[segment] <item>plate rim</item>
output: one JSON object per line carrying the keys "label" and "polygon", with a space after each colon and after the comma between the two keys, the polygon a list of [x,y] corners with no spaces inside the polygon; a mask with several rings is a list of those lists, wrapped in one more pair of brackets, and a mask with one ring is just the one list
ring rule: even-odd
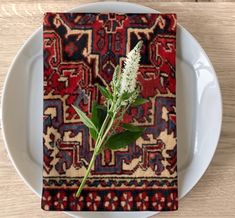
{"label": "plate rim", "polygon": [[[1,130],[3,138],[4,145],[7,151],[8,156],[11,161],[18,174],[24,182],[36,195],[40,197],[40,193],[37,192],[26,179],[21,173],[16,164],[13,157],[8,144],[7,134],[5,131],[5,111],[4,103],[7,95],[6,94],[10,76],[12,75],[12,70],[14,66],[16,61],[19,57],[22,52],[34,37],[42,31],[42,25],[34,31],[24,42],[19,49],[13,59],[8,69],[7,73],[5,77],[3,86],[2,91],[1,106],[2,128]],[[213,149],[212,154],[208,159],[208,164],[202,171],[201,169],[200,177],[198,177],[196,182],[183,193],[178,199],[181,199],[191,192],[191,191],[197,184],[201,179],[211,164],[213,158],[215,154],[216,150],[218,146],[221,133],[222,126],[223,112],[223,106],[221,90],[219,81],[215,70],[208,56],[205,51],[200,44],[194,37],[191,33],[178,23],[177,22],[177,26],[181,29],[181,31],[185,34],[193,40],[194,40],[197,45],[200,49],[204,56],[207,60],[215,76],[215,82],[217,83],[219,94],[218,99],[220,107],[219,110],[220,111],[219,118],[219,133],[217,137],[215,146],[213,146],[214,150]],[[85,8],[91,6],[100,5],[107,6],[107,4],[115,4],[120,7],[127,5],[131,6],[132,5],[140,8],[144,8],[148,10],[154,10],[156,14],[158,11],[154,9],[140,4],[125,2],[119,1],[121,2],[108,1],[103,2],[97,2],[89,3],[78,5],[70,9],[68,12],[75,12],[76,9],[81,8]]]}

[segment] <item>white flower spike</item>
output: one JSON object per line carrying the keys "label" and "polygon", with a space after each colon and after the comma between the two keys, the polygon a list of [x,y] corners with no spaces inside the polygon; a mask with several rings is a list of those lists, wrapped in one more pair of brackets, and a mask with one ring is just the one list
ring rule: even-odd
{"label": "white flower spike", "polygon": [[137,44],[128,54],[125,62],[123,71],[121,77],[121,84],[119,96],[120,95],[126,93],[124,92],[131,93],[135,90],[136,86],[136,80],[139,67],[140,58],[141,58],[140,54],[140,50],[142,46],[143,42],[141,41],[140,40]]}

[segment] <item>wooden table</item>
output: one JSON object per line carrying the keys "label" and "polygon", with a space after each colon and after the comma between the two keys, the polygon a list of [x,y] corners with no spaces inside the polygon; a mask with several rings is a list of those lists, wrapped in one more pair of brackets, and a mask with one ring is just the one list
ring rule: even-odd
{"label": "wooden table", "polygon": [[[235,217],[235,107],[235,7],[235,3],[195,3],[191,0],[190,3],[184,1],[180,3],[171,2],[169,3],[161,3],[147,0],[145,1],[131,1],[148,6],[163,12],[173,12],[177,13],[179,22],[189,31],[190,31],[206,51],[214,66],[219,79],[222,92],[223,102],[223,124],[221,136],[217,151],[209,168],[201,180],[195,187],[180,203],[179,211],[168,213],[161,213],[158,217],[180,217]],[[1,45],[0,50],[0,90],[2,90],[7,71],[16,53],[25,41],[32,33],[37,28],[41,25],[43,12],[48,11],[64,11],[79,4],[85,3],[84,0],[80,1],[52,0],[45,1],[27,0],[2,0],[0,4],[0,41]],[[69,217],[63,213],[57,212],[45,212],[40,209],[40,199],[25,185],[16,172],[6,153],[1,135],[0,142],[0,208],[1,210],[0,217],[15,217],[19,218],[32,217]]]}

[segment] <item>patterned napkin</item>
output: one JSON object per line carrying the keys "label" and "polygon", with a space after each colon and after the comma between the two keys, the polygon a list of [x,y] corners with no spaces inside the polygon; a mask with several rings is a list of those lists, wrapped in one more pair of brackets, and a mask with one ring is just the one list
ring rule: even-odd
{"label": "patterned napkin", "polygon": [[[44,17],[43,41],[44,45],[44,110],[43,149],[44,153],[43,176],[43,186],[41,206],[44,210],[73,211],[143,211],[147,210],[158,211],[176,210],[178,206],[177,189],[176,108],[175,52],[176,48],[176,14],[128,14],[68,13],[47,13]],[[93,153],[94,144],[87,128],[80,120],[73,108],[72,104],[79,106],[90,117],[92,101],[96,100],[100,103],[104,100],[94,84],[106,85],[111,81],[115,66],[123,63],[125,56],[136,44],[139,40],[143,40],[141,63],[138,76],[138,82],[141,86],[141,97],[150,99],[143,105],[130,109],[124,118],[125,122],[132,123],[146,128],[144,134],[134,143],[125,148],[116,151],[106,150],[98,156],[85,187],[80,197],[76,199],[75,194]]]}

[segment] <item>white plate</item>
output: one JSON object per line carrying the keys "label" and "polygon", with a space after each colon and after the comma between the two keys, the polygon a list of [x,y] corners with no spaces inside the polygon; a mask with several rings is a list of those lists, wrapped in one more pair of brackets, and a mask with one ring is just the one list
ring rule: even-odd
{"label": "white plate", "polygon": [[[222,103],[220,90],[215,72],[212,65],[204,51],[196,40],[182,26],[178,25],[177,34],[177,120],[178,148],[178,166],[179,188],[179,197],[181,198],[185,195],[192,189],[202,176],[209,165],[216,149],[221,129],[222,111]],[[34,33],[21,49],[18,53],[12,64],[8,73],[4,88],[2,103],[2,119],[4,139],[8,153],[19,175],[23,178],[25,182],[37,195],[41,196],[42,180],[42,137],[43,79],[42,33],[42,27]],[[155,10],[135,4],[116,2],[101,2],[80,6],[72,10],[74,12],[111,12],[124,13],[128,12],[145,13],[156,13]],[[125,217],[146,217],[155,214],[155,212],[76,212],[68,214],[79,217],[119,217],[125,213]]]}

